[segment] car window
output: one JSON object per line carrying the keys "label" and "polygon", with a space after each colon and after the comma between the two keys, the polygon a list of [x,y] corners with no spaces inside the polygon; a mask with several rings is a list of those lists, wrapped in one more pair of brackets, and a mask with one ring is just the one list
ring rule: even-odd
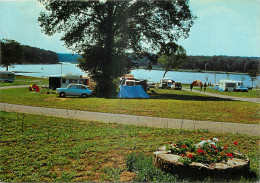
{"label": "car window", "polygon": [[77,89],[77,85],[72,85],[68,87],[70,88],[68,89]]}
{"label": "car window", "polygon": [[79,86],[80,89],[86,89],[86,87],[84,86]]}

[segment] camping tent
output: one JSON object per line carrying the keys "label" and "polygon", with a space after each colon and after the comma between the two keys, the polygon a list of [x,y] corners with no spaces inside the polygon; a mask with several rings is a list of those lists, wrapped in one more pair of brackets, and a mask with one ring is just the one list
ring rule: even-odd
{"label": "camping tent", "polygon": [[202,82],[197,80],[195,81],[193,81],[193,86],[198,86],[202,85]]}
{"label": "camping tent", "polygon": [[150,98],[150,96],[144,91],[142,86],[141,85],[131,86],[124,86],[120,85],[120,90],[117,96],[117,98]]}

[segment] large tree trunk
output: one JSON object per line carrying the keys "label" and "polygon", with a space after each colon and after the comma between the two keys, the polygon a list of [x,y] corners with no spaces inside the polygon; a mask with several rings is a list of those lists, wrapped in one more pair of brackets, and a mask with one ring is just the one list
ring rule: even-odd
{"label": "large tree trunk", "polygon": [[105,34],[106,34],[105,40],[104,59],[103,76],[102,80],[102,84],[100,93],[102,97],[109,98],[113,97],[115,94],[113,88],[113,77],[112,73],[113,61],[112,55],[113,45],[114,36],[112,28],[113,28],[113,3],[108,1],[108,13],[107,17]]}

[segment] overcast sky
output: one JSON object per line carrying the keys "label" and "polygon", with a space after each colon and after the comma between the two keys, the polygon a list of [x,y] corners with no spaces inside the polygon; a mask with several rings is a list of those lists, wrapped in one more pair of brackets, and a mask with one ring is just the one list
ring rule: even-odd
{"label": "overcast sky", "polygon": [[[195,15],[199,18],[195,20],[195,23],[191,29],[189,38],[178,41],[186,50],[188,55],[208,55],[249,56],[256,56],[260,57],[260,0],[190,0],[190,7],[194,15]],[[0,0],[0,39],[4,38],[16,40],[18,42],[22,44],[54,51],[60,53],[70,53],[70,51],[65,48],[60,40],[61,35],[56,34],[51,37],[45,35],[41,30],[37,21],[40,13],[45,8],[36,0]]]}

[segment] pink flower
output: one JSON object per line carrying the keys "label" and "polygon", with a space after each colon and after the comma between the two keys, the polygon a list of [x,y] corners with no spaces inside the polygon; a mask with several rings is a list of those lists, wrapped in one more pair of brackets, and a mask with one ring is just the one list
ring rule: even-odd
{"label": "pink flower", "polygon": [[186,148],[186,145],[183,145],[180,147],[185,148]]}
{"label": "pink flower", "polygon": [[201,149],[198,149],[197,152],[199,153],[203,153],[205,152]]}
{"label": "pink flower", "polygon": [[236,142],[233,142],[233,144],[238,145],[238,142],[234,141]]}

